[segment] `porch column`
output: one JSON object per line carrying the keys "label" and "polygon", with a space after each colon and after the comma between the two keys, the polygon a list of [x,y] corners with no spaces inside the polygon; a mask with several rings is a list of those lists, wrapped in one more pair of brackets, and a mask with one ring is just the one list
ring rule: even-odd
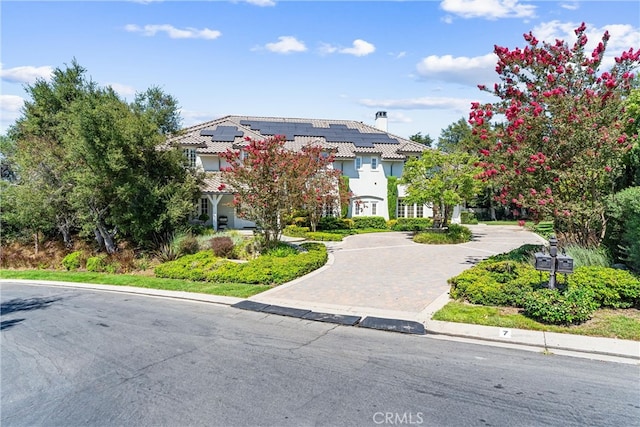
{"label": "porch column", "polygon": [[217,195],[207,194],[206,196],[210,203],[212,207],[212,212],[211,216],[212,224],[213,229],[217,231],[217,220],[218,204],[220,201],[223,195]]}

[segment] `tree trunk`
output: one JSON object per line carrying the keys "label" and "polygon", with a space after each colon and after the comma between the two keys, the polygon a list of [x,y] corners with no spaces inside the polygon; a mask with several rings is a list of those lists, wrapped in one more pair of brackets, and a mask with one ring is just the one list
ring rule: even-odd
{"label": "tree trunk", "polygon": [[94,232],[95,238],[98,244],[99,248],[101,248],[101,250],[104,246],[104,240],[100,232],[96,227],[94,230]]}
{"label": "tree trunk", "polygon": [[58,229],[62,235],[63,240],[65,247],[70,248],[71,248],[73,244],[70,229],[71,228],[67,220],[63,222],[58,224]]}
{"label": "tree trunk", "polygon": [[433,223],[434,228],[441,228],[442,226],[442,220],[440,212],[440,206],[434,202],[433,206],[432,211],[433,209],[433,213],[434,225]]}
{"label": "tree trunk", "polygon": [[115,253],[117,249],[114,242],[113,238],[107,230],[105,225],[100,221],[97,225],[97,229],[99,233],[102,238],[104,246],[107,252],[107,253],[111,254]]}
{"label": "tree trunk", "polygon": [[444,205],[443,213],[443,217],[442,228],[447,227],[448,223],[448,220],[451,214],[452,207],[448,205]]}

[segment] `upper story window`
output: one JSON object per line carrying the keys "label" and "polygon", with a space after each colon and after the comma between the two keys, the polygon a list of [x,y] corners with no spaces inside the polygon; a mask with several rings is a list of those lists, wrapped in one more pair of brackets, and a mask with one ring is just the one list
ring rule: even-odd
{"label": "upper story window", "polygon": [[361,156],[357,156],[355,160],[355,166],[356,170],[360,170],[362,167],[362,158]]}
{"label": "upper story window", "polygon": [[376,157],[372,157],[371,160],[371,168],[372,170],[376,170],[378,167],[378,158]]}
{"label": "upper story window", "polygon": [[193,148],[186,148],[182,150],[185,157],[187,160],[188,165],[193,168],[197,167],[196,166],[196,150]]}

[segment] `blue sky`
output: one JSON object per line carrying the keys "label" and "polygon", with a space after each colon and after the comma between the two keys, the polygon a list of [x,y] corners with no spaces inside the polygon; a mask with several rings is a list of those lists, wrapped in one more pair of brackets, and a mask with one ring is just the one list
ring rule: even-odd
{"label": "blue sky", "polygon": [[468,114],[470,102],[490,100],[476,85],[496,82],[494,44],[511,48],[524,46],[522,34],[531,31],[541,40],[573,40],[573,29],[586,21],[590,42],[597,42],[606,29],[611,33],[608,52],[611,58],[630,47],[640,48],[640,4],[636,1],[536,1],[512,0],[376,1],[168,1],[42,2],[2,0],[1,5],[0,134],[17,118],[26,95],[23,85],[33,83],[37,77],[48,78],[53,68],[66,66],[75,58],[99,85],[110,85],[126,99],[153,85],[178,98],[185,127],[229,114],[244,115],[355,120],[373,124],[376,111],[388,111],[390,132],[404,137],[420,132],[436,139],[444,128]]}

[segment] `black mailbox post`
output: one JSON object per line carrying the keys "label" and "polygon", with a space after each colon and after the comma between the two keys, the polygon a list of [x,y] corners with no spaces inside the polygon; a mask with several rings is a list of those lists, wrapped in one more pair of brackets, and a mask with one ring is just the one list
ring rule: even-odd
{"label": "black mailbox post", "polygon": [[549,289],[555,289],[556,281],[556,273],[561,273],[568,274],[573,273],[573,259],[569,256],[562,254],[558,255],[557,240],[554,234],[549,239],[549,254],[547,254],[540,252],[535,253],[535,269],[541,271],[550,271],[549,285]]}

